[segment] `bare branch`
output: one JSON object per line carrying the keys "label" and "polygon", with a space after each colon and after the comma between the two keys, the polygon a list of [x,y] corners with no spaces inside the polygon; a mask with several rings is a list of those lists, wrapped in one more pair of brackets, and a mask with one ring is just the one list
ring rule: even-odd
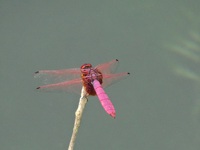
{"label": "bare branch", "polygon": [[70,142],[68,149],[69,150],[73,150],[74,148],[75,142],[79,127],[80,127],[81,120],[84,109],[88,99],[87,100],[88,96],[86,92],[84,87],[82,87],[81,96],[80,98],[78,107],[75,113],[75,119],[74,126]]}

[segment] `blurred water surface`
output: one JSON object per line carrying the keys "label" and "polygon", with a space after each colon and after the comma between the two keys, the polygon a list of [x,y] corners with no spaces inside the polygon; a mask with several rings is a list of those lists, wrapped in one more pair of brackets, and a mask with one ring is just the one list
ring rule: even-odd
{"label": "blurred water surface", "polygon": [[43,0],[9,1],[1,0],[0,5],[0,111],[0,150],[60,150],[67,149],[71,135],[74,122],[74,113],[77,107],[79,98],[77,95],[68,93],[46,93],[36,92],[35,88],[41,84],[33,78],[34,71],[45,69],[60,69],[78,67],[84,63],[91,63],[95,65],[117,58],[121,61],[118,72],[127,71],[131,73],[130,77],[106,89],[107,92],[116,108],[117,115],[115,120],[105,113],[96,97],[90,97],[85,111],[74,149],[117,150],[125,149],[130,150],[199,150],[200,144],[200,73],[199,69],[200,61],[200,1],[196,0],[186,1],[160,1],[156,0],[144,1],[138,0],[112,1],[93,1],[89,0],[81,1],[71,1],[65,0],[51,1]]}

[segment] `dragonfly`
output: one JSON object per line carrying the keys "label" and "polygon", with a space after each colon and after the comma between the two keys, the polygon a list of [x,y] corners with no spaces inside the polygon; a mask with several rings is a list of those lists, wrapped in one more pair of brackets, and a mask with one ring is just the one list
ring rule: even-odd
{"label": "dragonfly", "polygon": [[115,60],[98,65],[94,67],[89,63],[83,64],[80,68],[76,68],[57,70],[44,70],[36,71],[34,77],[37,78],[41,78],[44,80],[45,84],[36,88],[37,90],[42,91],[56,91],[71,92],[79,94],[81,93],[82,86],[84,88],[88,96],[97,96],[101,104],[104,109],[111,117],[115,118],[116,116],[116,112],[114,106],[106,93],[104,89],[105,88],[120,80],[125,78],[131,74],[128,72],[119,73],[115,73],[118,65],[119,63],[118,59],[113,59]]}

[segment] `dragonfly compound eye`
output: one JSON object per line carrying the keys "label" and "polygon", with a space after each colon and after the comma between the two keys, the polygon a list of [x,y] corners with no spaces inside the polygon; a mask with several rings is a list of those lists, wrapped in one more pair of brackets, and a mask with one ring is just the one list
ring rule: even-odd
{"label": "dragonfly compound eye", "polygon": [[84,64],[79,68],[82,69],[87,69],[92,68],[92,65],[90,64]]}

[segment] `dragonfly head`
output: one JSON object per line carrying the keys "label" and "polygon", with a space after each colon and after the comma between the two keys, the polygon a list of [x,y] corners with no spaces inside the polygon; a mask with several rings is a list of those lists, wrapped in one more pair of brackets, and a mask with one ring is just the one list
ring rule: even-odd
{"label": "dragonfly head", "polygon": [[82,74],[88,74],[90,71],[92,67],[92,65],[90,64],[83,64],[80,68]]}

